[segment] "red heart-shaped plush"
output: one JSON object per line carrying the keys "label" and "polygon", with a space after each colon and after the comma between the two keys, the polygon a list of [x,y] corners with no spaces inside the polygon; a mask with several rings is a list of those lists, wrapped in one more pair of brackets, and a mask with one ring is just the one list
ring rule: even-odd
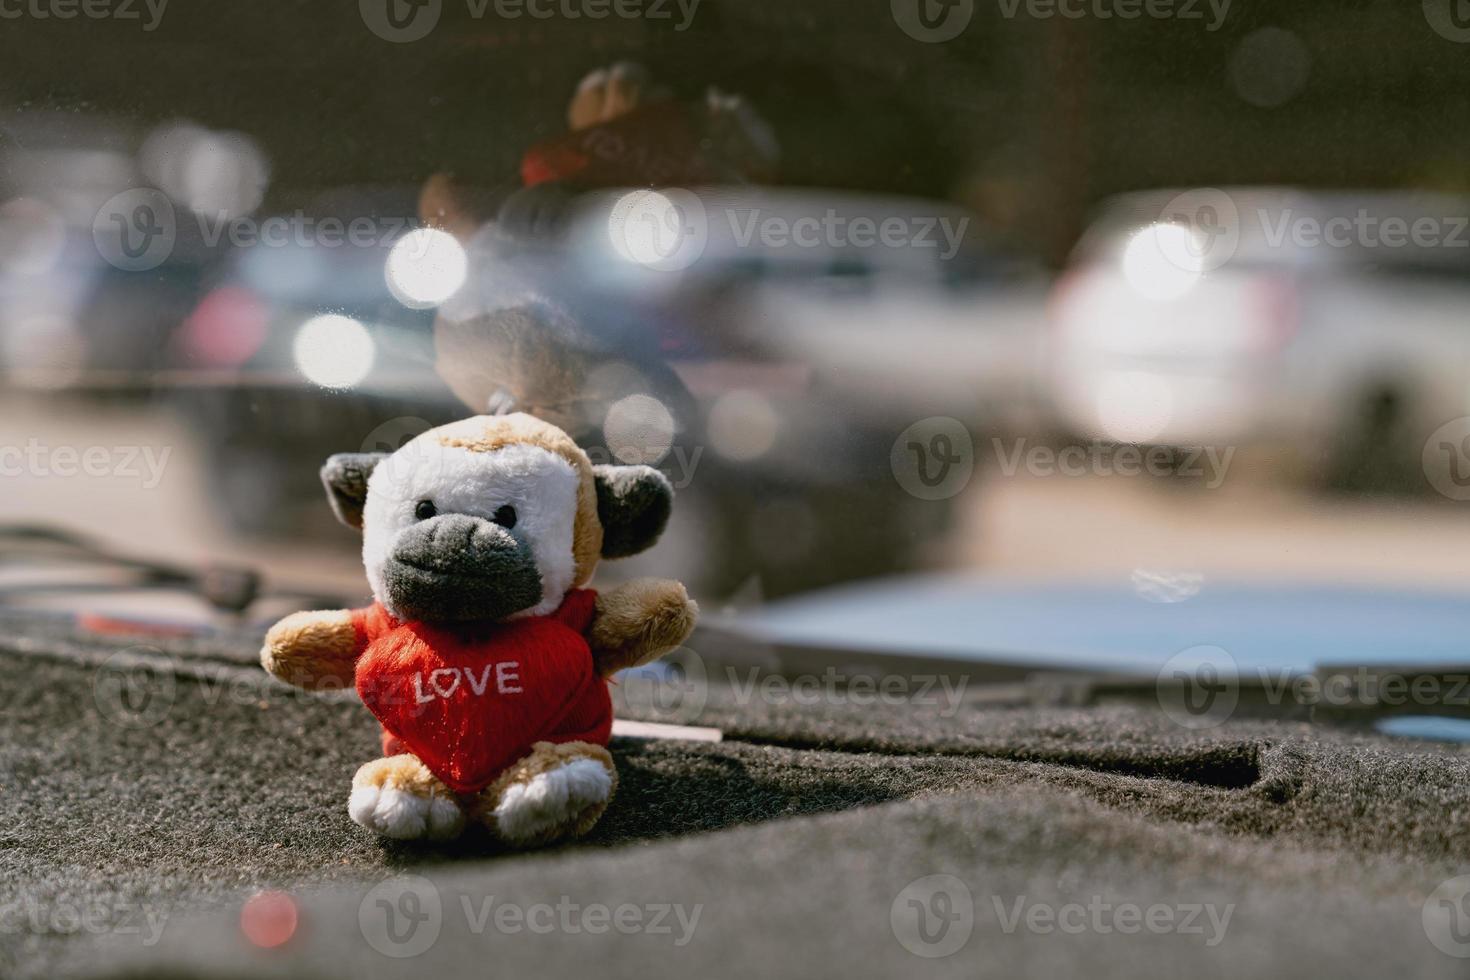
{"label": "red heart-shaped plush", "polygon": [[[390,627],[371,639],[356,667],[356,687],[363,701],[384,727],[456,793],[474,793],[491,783],[503,769],[527,753],[535,741],[567,742],[576,740],[607,744],[613,716],[606,683],[596,672],[586,639],[565,622],[564,609],[555,614],[452,630],[420,623],[383,623]],[[590,606],[590,592],[573,597]]]}

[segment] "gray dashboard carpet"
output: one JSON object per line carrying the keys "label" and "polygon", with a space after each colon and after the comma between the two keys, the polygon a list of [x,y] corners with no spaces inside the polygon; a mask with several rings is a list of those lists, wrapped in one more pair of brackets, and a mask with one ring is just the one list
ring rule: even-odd
{"label": "gray dashboard carpet", "polygon": [[[253,666],[254,636],[161,642],[150,650],[125,649],[45,622],[15,621],[0,634],[0,976],[350,976],[956,976],[1466,976],[1470,952],[1470,908],[1452,879],[1470,871],[1470,758],[1458,749],[1273,721],[1237,721],[1199,732],[1179,728],[1147,704],[1065,708],[969,698],[952,709],[753,697],[738,674],[716,671],[679,720],[722,728],[725,742],[615,739],[621,789],[593,836],[572,846],[529,854],[503,853],[482,836],[434,847],[379,842],[349,822],[344,801],[353,768],[375,754],[375,725],[351,699],[308,697],[275,684]],[[246,938],[263,890],[285,892],[297,919],[280,946],[264,948]],[[626,683],[617,692],[621,717],[667,718],[647,685]]]}

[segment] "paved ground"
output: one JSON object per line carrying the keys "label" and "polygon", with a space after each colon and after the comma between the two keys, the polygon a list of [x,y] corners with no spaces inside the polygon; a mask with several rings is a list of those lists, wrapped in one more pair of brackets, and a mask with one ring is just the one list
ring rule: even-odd
{"label": "paved ground", "polygon": [[1142,572],[1201,573],[1207,578],[1266,579],[1470,590],[1464,555],[1470,552],[1470,505],[1425,497],[1371,499],[1324,495],[1247,479],[1215,489],[1173,488],[1145,478],[1116,477],[1019,476],[990,478],[973,497],[955,561],[1006,576],[1110,578]]}

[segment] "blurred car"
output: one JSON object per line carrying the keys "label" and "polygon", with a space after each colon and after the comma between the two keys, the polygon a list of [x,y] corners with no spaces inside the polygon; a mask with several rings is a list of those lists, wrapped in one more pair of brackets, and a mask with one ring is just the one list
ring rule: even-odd
{"label": "blurred car", "polygon": [[594,281],[614,305],[643,304],[667,327],[660,349],[701,406],[706,465],[731,477],[712,474],[692,503],[702,527],[718,529],[721,552],[738,554],[774,595],[911,567],[923,561],[918,547],[950,526],[952,501],[917,499],[895,481],[889,455],[901,432],[927,416],[953,416],[973,430],[1016,422],[1034,404],[1047,279],[1037,266],[998,249],[976,214],[946,201],[818,189],[709,187],[688,191],[625,191],[586,197],[567,236],[580,281]]}
{"label": "blurred car", "polygon": [[145,375],[165,367],[169,337],[197,298],[209,252],[192,222],[180,222],[168,254],[144,271],[129,271],[106,258],[93,230],[106,227],[100,212],[114,196],[145,181],[131,152],[144,139],[141,128],[98,113],[0,112],[0,364],[13,384],[57,388],[80,384],[138,390]]}
{"label": "blurred car", "polygon": [[[1035,334],[1043,286],[954,235],[970,225],[966,214],[942,203],[854,195],[731,190],[722,198],[793,220],[805,213],[884,217],[933,215],[933,239],[945,250],[939,216],[950,221],[951,260],[911,248],[767,248],[737,241],[714,203],[707,247],[687,269],[670,272],[632,261],[609,247],[607,205],[618,197],[594,193],[573,203],[581,219],[564,238],[517,234],[493,221],[463,245],[464,282],[436,301],[418,303],[395,292],[393,246],[326,248],[312,241],[233,250],[180,331],[179,358],[192,369],[229,368],[221,383],[183,386],[176,400],[203,433],[217,492],[237,528],[295,536],[322,525],[313,503],[315,462],[335,451],[387,448],[470,407],[493,411],[513,387],[520,405],[570,394],[577,408],[564,423],[594,455],[619,455],[630,431],[642,442],[629,459],[663,468],[682,496],[676,520],[688,527],[657,560],[705,593],[776,595],[913,567],[950,517],[950,502],[917,499],[894,480],[889,455],[896,436],[919,418],[943,412],[980,420],[982,399],[1004,394],[987,377],[1027,378],[1017,353]],[[574,377],[575,392],[545,392],[526,379],[528,347],[498,347],[496,314],[520,306],[545,312],[530,325],[560,367],[553,388]],[[403,212],[409,193],[389,188],[343,188],[305,209],[315,222]],[[904,342],[931,355],[913,370],[930,384],[885,384],[883,343],[905,307],[921,336]],[[1001,300],[1020,313],[1000,322],[971,304],[997,281],[1023,280]],[[466,361],[474,363],[468,382],[457,373]]]}
{"label": "blurred car", "polygon": [[1318,478],[1383,484],[1414,470],[1425,438],[1439,425],[1470,410],[1470,336],[1463,324],[1470,298],[1470,238],[1464,227],[1470,201],[1449,196],[1370,193],[1321,194],[1270,188],[1236,188],[1219,191],[1158,191],[1127,195],[1110,201],[1078,245],[1051,301],[1051,393],[1062,424],[1083,438],[1167,446],[1262,445],[1288,450]]}
{"label": "blurred car", "polygon": [[608,217],[593,211],[578,238],[588,255],[621,272],[622,286],[643,294],[673,279],[678,289],[709,297],[707,305],[743,343],[818,369],[829,391],[843,400],[849,417],[871,412],[885,424],[900,416],[952,415],[971,425],[1018,424],[1035,405],[1048,276],[1036,261],[1009,252],[978,215],[949,201],[828,190],[724,187],[699,189],[669,203],[694,211],[685,234],[694,241],[669,240],[667,260],[619,224],[619,200]]}

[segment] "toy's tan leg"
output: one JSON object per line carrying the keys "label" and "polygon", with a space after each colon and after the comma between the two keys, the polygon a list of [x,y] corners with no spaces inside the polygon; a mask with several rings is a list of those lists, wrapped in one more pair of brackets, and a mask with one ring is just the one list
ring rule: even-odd
{"label": "toy's tan leg", "polygon": [[478,797],[474,815],[506,842],[518,847],[540,846],[586,834],[601,816],[616,789],[617,775],[610,753],[601,746],[583,742],[555,743],[537,742],[529,754],[510,767]]}
{"label": "toy's tan leg", "polygon": [[357,823],[381,835],[396,839],[449,839],[459,836],[465,824],[465,815],[454,793],[429,771],[418,758],[409,753],[379,759],[364,765],[355,774],[348,807],[351,818]]}

